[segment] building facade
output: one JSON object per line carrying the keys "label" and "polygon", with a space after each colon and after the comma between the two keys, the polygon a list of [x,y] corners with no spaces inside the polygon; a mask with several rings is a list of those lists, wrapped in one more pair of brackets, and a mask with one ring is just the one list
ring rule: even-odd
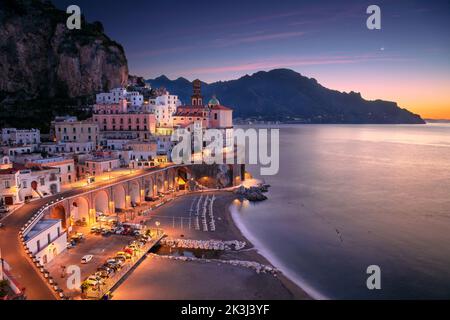
{"label": "building facade", "polygon": [[36,129],[28,129],[6,128],[2,128],[2,144],[7,145],[35,145],[41,143],[40,130]]}

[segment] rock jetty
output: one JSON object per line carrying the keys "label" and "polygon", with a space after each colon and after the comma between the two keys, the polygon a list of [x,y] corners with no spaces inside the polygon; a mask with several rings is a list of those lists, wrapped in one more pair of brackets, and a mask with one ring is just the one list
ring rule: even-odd
{"label": "rock jetty", "polygon": [[179,239],[175,239],[165,238],[160,241],[160,244],[168,246],[174,248],[195,249],[212,250],[222,251],[235,250],[235,251],[243,249],[246,245],[246,243],[242,241],[232,240],[228,241],[214,240],[201,240]]}
{"label": "rock jetty", "polygon": [[250,201],[254,202],[267,200],[268,199],[266,195],[263,193],[268,192],[268,188],[271,186],[267,184],[260,184],[256,186],[252,186],[248,188],[241,186],[235,190],[235,194],[236,194]]}

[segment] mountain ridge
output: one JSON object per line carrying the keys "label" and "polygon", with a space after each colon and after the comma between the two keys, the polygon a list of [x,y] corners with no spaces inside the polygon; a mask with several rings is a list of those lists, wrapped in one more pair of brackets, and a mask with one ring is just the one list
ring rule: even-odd
{"label": "mountain ridge", "polygon": [[[219,81],[208,83],[202,82],[202,91],[205,98],[209,97],[215,94],[223,104],[235,109],[234,118],[257,119],[270,121],[316,123],[349,123],[398,124],[407,123],[424,124],[424,120],[418,115],[398,106],[396,102],[386,101],[380,99],[372,100],[365,100],[358,91],[342,92],[324,87],[316,79],[307,77],[291,69],[282,68],[268,71],[259,71],[249,75],[245,75],[235,80]],[[145,80],[153,87],[164,87],[175,94],[179,95],[183,103],[187,103],[192,92],[191,83],[181,76],[174,80],[170,80],[167,76],[163,75],[153,79]]]}

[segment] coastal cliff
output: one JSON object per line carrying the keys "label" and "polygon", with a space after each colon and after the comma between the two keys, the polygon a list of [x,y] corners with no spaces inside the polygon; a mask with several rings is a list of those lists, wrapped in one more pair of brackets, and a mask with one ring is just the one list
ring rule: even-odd
{"label": "coastal cliff", "polygon": [[23,122],[5,118],[5,112],[10,115],[17,113],[19,104],[22,112],[29,112],[24,108],[28,106],[39,109],[26,115],[37,122],[35,116],[36,112],[45,118],[39,120],[49,122],[53,112],[46,112],[45,104],[50,103],[56,108],[79,103],[81,98],[92,99],[94,93],[127,84],[128,70],[127,60],[122,46],[106,36],[100,22],[88,23],[82,18],[81,30],[69,30],[66,26],[66,21],[69,15],[53,6],[50,2],[37,0],[1,0],[0,5],[0,102],[1,109],[0,125],[16,125]]}

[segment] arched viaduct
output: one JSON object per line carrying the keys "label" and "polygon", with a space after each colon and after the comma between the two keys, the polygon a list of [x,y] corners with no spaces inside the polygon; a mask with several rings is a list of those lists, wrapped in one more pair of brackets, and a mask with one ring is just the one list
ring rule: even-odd
{"label": "arched viaduct", "polygon": [[[112,182],[111,184],[86,191],[59,201],[49,206],[45,215],[50,218],[61,219],[64,228],[79,221],[88,226],[97,222],[97,217],[99,214],[110,215],[115,215],[142,203],[170,190],[179,190],[188,187],[187,181],[192,178],[191,165],[175,165],[169,167],[142,174],[142,175],[118,182]],[[242,167],[238,165],[230,166],[234,186],[240,184],[242,175]]]}

